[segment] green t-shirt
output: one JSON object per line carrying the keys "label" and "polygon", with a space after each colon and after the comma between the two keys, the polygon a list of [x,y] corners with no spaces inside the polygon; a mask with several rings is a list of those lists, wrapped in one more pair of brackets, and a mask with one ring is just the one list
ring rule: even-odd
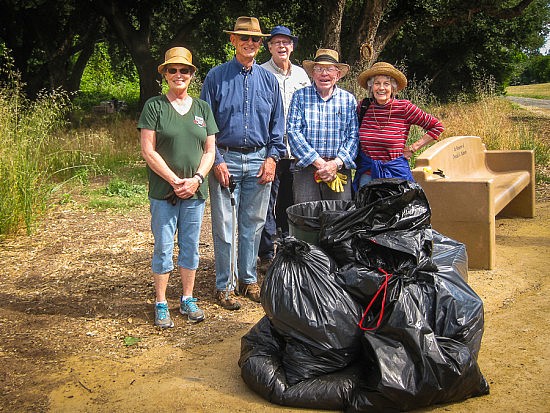
{"label": "green t-shirt", "polygon": [[[194,98],[190,110],[184,115],[179,114],[173,107],[165,95],[149,98],[144,107],[138,122],[138,129],[148,129],[156,132],[156,150],[171,169],[181,178],[191,178],[196,172],[203,154],[207,135],[213,135],[219,131],[210,107],[205,101]],[[147,166],[149,181],[149,197],[156,199],[164,199],[172,189],[171,185]],[[208,195],[208,180],[206,179],[192,198],[206,199]]]}

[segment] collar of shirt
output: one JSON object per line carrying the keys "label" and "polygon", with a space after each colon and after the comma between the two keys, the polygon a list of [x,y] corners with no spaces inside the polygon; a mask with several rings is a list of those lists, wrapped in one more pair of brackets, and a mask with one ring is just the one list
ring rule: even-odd
{"label": "collar of shirt", "polygon": [[274,70],[281,75],[288,77],[290,77],[292,73],[292,65],[293,64],[289,63],[289,69],[287,73],[285,74],[283,70],[279,67],[276,64],[273,60],[273,58],[272,57],[269,61],[269,63],[273,69]]}
{"label": "collar of shirt", "polygon": [[245,67],[236,59],[238,58],[234,57],[231,62],[231,63],[235,65],[235,69],[240,73],[244,75],[251,74],[252,74],[253,71],[256,64],[256,60],[254,59],[252,64],[249,69]]}
{"label": "collar of shirt", "polygon": [[331,95],[326,99],[323,99],[319,93],[316,86],[315,82],[312,82],[312,86],[314,89],[316,93],[319,98],[325,101],[327,101],[333,98],[337,92],[338,88],[339,87],[335,84],[332,91]]}

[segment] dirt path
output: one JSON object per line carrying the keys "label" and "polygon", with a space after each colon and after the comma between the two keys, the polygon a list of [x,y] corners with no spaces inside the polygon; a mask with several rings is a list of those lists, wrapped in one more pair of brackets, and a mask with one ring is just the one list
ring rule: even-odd
{"label": "dirt path", "polygon": [[[123,216],[109,212],[91,212],[76,205],[58,207],[32,237],[23,236],[0,243],[1,270],[0,313],[0,412],[87,412],[184,411],[195,412],[242,411],[305,412],[271,404],[250,391],[242,381],[237,363],[240,350],[240,338],[264,314],[261,305],[246,301],[242,311],[231,312],[220,309],[212,300],[213,278],[213,259],[208,215],[204,227],[204,242],[201,246],[202,259],[195,292],[207,314],[207,320],[197,325],[187,324],[182,316],[175,315],[175,329],[160,331],[152,326],[152,287],[148,262],[152,244],[146,207]],[[484,338],[479,359],[480,368],[491,386],[491,395],[451,405],[434,407],[423,411],[448,412],[546,412],[550,403],[550,349],[550,311],[548,269],[550,262],[550,201],[539,200],[535,219],[498,219],[497,224],[497,268],[491,271],[469,271],[469,282],[484,301],[486,318]],[[168,296],[175,313],[178,294],[177,278],[172,277]],[[125,346],[124,339],[139,338],[137,344]]]}

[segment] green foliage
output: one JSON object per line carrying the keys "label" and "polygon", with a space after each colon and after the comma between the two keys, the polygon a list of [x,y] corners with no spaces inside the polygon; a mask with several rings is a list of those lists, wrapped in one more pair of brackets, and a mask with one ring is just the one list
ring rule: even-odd
{"label": "green foliage", "polygon": [[127,346],[127,347],[135,345],[141,341],[140,337],[126,336],[123,340],[125,346]]}
{"label": "green foliage", "polygon": [[544,55],[537,55],[533,56],[527,57],[522,66],[523,70],[516,78],[512,79],[511,84],[526,84],[537,83],[537,84],[550,82],[550,55],[542,56]]}
{"label": "green foliage", "polygon": [[129,198],[133,197],[137,195],[139,196],[143,195],[147,193],[147,189],[146,185],[136,184],[131,184],[119,179],[112,179],[104,190],[104,194],[110,197],[118,196],[125,198]]}
{"label": "green foliage", "polygon": [[50,179],[54,171],[48,160],[56,143],[56,132],[64,123],[64,119],[69,107],[68,95],[58,90],[40,94],[34,102],[26,99],[23,94],[19,74],[11,70],[9,64],[2,64],[2,71],[9,80],[0,86],[0,133],[3,138],[3,144],[0,148],[0,210],[0,236],[17,230],[22,224],[30,233],[38,215],[45,210],[52,185]]}
{"label": "green foliage", "polygon": [[[405,61],[409,73],[413,73],[419,78],[430,79],[432,92],[441,100],[450,101],[467,94],[475,99],[475,85],[478,79],[492,76],[497,86],[498,93],[503,93],[503,85],[507,84],[516,70],[515,59],[522,48],[540,47],[543,37],[539,34],[549,19],[550,11],[546,0],[534,0],[521,16],[508,19],[501,19],[489,13],[480,13],[459,24],[438,24],[437,20],[427,24],[432,17],[430,15],[409,21],[384,49],[379,60],[393,61]],[[452,19],[452,11],[447,4],[443,5],[433,1],[433,7],[439,7],[439,21],[445,22],[447,18]]]}
{"label": "green foliage", "polygon": [[136,111],[139,98],[139,93],[140,89],[138,72],[133,63],[123,60],[119,62],[117,67],[112,60],[110,52],[106,43],[98,43],[83,73],[80,86],[80,91],[77,97],[74,101],[76,105],[88,111],[94,106],[103,101],[115,99],[126,102],[129,106],[131,110]]}
{"label": "green foliage", "polygon": [[[0,149],[0,236],[17,232],[21,227],[31,232],[37,220],[50,204],[53,198],[57,197],[60,203],[69,204],[72,200],[70,188],[73,184],[88,185],[97,174],[126,177],[135,183],[129,184],[113,183],[107,191],[111,196],[109,207],[130,207],[147,202],[144,166],[133,167],[140,159],[139,141],[134,119],[117,118],[96,120],[94,124],[80,129],[70,129],[66,122],[67,115],[71,108],[68,95],[58,90],[39,94],[35,101],[25,97],[19,75],[14,70],[8,55],[3,55],[0,62],[0,74],[3,81],[0,85],[0,129],[4,142]],[[97,198],[107,200],[109,196],[100,191]],[[105,203],[98,202],[101,208],[106,208]]]}
{"label": "green foliage", "polygon": [[93,190],[90,194],[89,207],[101,210],[109,209],[120,210],[127,210],[138,206],[147,204],[148,200],[147,195],[147,186],[144,184],[139,184],[129,183],[123,180],[117,178],[113,178],[106,187],[98,190]]}

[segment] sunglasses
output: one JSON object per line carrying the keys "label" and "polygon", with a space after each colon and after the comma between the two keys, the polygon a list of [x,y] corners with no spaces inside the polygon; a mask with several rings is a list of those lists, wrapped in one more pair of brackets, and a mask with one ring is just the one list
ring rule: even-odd
{"label": "sunglasses", "polygon": [[173,75],[177,73],[179,71],[180,74],[182,74],[186,75],[192,73],[192,70],[189,68],[169,68],[166,70],[169,74]]}
{"label": "sunglasses", "polygon": [[240,38],[241,41],[246,42],[250,39],[252,39],[253,42],[256,43],[260,42],[262,39],[261,37],[257,36],[241,35]]}

